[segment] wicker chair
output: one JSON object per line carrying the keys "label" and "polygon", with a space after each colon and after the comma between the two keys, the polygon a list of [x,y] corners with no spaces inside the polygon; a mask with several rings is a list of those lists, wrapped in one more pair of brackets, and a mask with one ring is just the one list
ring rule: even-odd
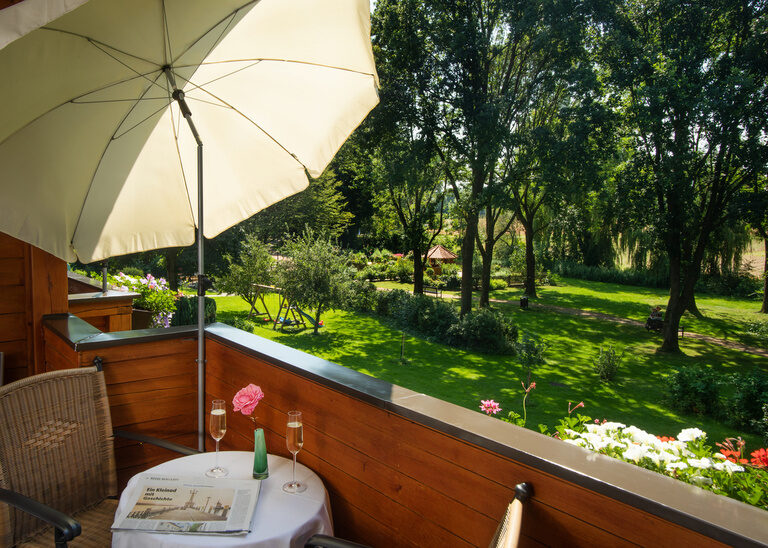
{"label": "wicker chair", "polygon": [[[77,539],[76,546],[102,547],[111,545],[111,526],[117,506],[117,484],[111,420],[103,374],[99,366],[50,372],[26,378],[0,387],[0,535],[0,546],[51,546],[50,525],[54,528],[55,545],[60,548],[82,532],[83,536]],[[178,445],[137,435],[124,436],[160,445],[187,454],[197,451]]]}

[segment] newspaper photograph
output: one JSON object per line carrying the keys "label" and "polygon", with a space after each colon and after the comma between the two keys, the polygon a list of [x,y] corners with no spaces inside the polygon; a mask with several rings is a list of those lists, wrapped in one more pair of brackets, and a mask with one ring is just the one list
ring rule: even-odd
{"label": "newspaper photograph", "polygon": [[141,475],[127,500],[129,504],[117,514],[112,530],[135,530],[163,533],[213,534],[247,534],[258,498],[261,482],[256,480],[211,479],[197,477],[191,478],[151,475]]}

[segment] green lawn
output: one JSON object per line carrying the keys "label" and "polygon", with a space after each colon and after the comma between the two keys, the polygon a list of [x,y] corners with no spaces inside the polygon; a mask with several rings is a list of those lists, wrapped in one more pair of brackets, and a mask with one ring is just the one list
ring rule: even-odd
{"label": "green lawn", "polygon": [[[557,286],[541,286],[537,288],[538,298],[531,301],[537,303],[592,311],[645,322],[651,307],[661,305],[665,309],[668,299],[668,290],[596,282],[567,278],[560,279]],[[720,338],[735,340],[747,345],[756,346],[760,344],[757,338],[743,332],[746,321],[765,320],[765,315],[759,313],[760,301],[741,298],[734,298],[702,294],[697,296],[697,303],[705,318],[699,319],[688,313],[684,314],[681,324],[689,331]],[[518,302],[523,293],[523,289],[506,289],[491,292],[491,298]],[[393,289],[397,288],[411,290],[412,286],[395,282],[379,282],[377,286]],[[443,292],[447,295],[457,295],[459,292]]]}
{"label": "green lawn", "polygon": [[[528,427],[535,429],[539,422],[552,426],[567,412],[568,402],[585,401],[585,415],[633,424],[660,435],[675,435],[683,428],[695,425],[708,432],[711,440],[719,440],[727,436],[743,435],[754,449],[760,442],[757,436],[746,434],[707,418],[682,416],[668,409],[664,402],[667,375],[683,365],[701,365],[726,373],[749,370],[757,366],[766,368],[766,359],[691,339],[683,339],[683,355],[657,354],[659,337],[638,327],[618,325],[611,322],[560,314],[544,309],[522,310],[517,306],[510,304],[496,306],[512,316],[520,329],[544,338],[548,342],[547,364],[533,372],[537,387],[528,400]],[[501,403],[503,409],[521,412],[523,372],[513,357],[476,354],[407,336],[405,354],[408,364],[399,363],[401,332],[391,328],[377,318],[341,311],[324,314],[325,325],[318,336],[313,336],[311,330],[290,334],[273,331],[270,324],[255,329],[257,334],[387,381],[473,409],[478,409],[479,400],[492,398]],[[569,285],[543,288],[541,300],[566,306],[577,306],[628,317],[627,310],[647,308],[658,293],[638,294],[632,301],[630,290],[623,286],[611,286],[600,292],[602,284],[568,280]],[[626,352],[617,380],[611,383],[600,382],[590,363],[601,347],[609,345]],[[247,313],[248,305],[238,297],[217,298],[219,320],[228,322]],[[613,306],[604,294],[615,289],[619,303]],[[740,313],[724,305],[723,314],[738,317]],[[268,300],[271,312],[277,309],[276,299]],[[497,292],[514,299],[515,291]]]}

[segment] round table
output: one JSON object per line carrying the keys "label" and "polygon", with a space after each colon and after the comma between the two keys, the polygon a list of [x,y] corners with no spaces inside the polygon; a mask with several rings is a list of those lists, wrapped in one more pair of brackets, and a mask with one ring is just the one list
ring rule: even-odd
{"label": "round table", "polygon": [[[163,548],[180,548],[192,546],[213,546],[217,548],[238,547],[259,547],[270,548],[283,547],[300,548],[311,535],[318,533],[332,535],[332,525],[328,495],[320,478],[308,468],[297,462],[295,478],[308,486],[304,493],[290,494],[282,491],[282,485],[291,479],[292,460],[269,454],[268,459],[270,476],[262,481],[259,497],[252,520],[250,534],[237,536],[189,535],[164,534],[128,531],[117,531],[113,533],[112,548],[154,547]],[[199,475],[214,465],[215,453],[211,452],[178,458],[158,465],[144,472],[190,476]],[[252,479],[253,452],[224,451],[219,454],[220,465],[229,470],[228,479]],[[119,515],[127,503],[126,498],[137,481],[136,475],[129,482],[121,497],[117,512]]]}

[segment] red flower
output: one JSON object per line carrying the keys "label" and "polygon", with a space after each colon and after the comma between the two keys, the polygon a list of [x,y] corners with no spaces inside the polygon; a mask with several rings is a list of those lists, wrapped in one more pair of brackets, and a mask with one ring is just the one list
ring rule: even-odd
{"label": "red flower", "polygon": [[720,449],[720,453],[724,455],[726,459],[736,464],[746,464],[748,463],[747,459],[740,458],[740,451],[735,451],[724,449]]}
{"label": "red flower", "polygon": [[675,441],[675,438],[670,436],[655,436],[662,442],[668,442]]}
{"label": "red flower", "polygon": [[768,450],[765,448],[761,448],[751,453],[752,458],[751,460],[751,464],[756,467],[768,467]]}

